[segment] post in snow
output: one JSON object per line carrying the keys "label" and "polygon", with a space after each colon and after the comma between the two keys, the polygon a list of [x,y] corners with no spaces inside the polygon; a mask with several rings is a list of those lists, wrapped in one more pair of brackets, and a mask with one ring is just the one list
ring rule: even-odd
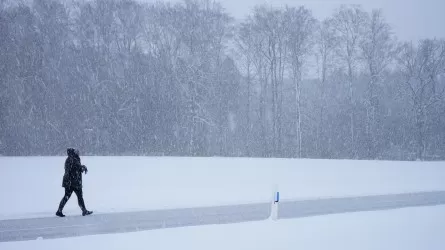
{"label": "post in snow", "polygon": [[274,189],[273,201],[271,205],[271,219],[273,220],[277,220],[278,218],[278,205],[280,198],[280,194],[276,185]]}

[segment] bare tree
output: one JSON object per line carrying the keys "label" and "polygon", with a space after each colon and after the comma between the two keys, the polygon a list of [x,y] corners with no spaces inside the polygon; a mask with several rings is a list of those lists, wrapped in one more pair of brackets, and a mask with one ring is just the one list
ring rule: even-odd
{"label": "bare tree", "polygon": [[177,74],[178,78],[187,107],[184,118],[184,123],[187,124],[185,132],[188,138],[188,152],[193,155],[197,153],[208,153],[208,137],[203,135],[209,135],[211,131],[216,130],[218,134],[216,146],[220,151],[225,149],[221,142],[224,138],[223,132],[223,128],[217,120],[226,118],[213,113],[211,108],[215,101],[223,101],[213,98],[218,89],[217,85],[221,82],[223,76],[218,73],[223,60],[222,55],[227,37],[228,38],[230,18],[223,10],[219,3],[206,0],[186,0],[184,6],[174,6],[179,9],[174,17],[179,19],[179,34],[181,42],[181,53],[178,63],[179,74]]}
{"label": "bare tree", "polygon": [[426,139],[425,136],[428,120],[427,112],[444,98],[445,86],[443,83],[438,81],[438,77],[445,74],[445,40],[431,40],[427,39],[419,42],[418,46],[415,46],[411,43],[404,43],[400,49],[400,53],[398,59],[403,77],[403,80],[406,85],[408,94],[411,100],[412,105],[415,131],[416,153],[416,158],[422,160],[424,155]]}
{"label": "bare tree", "polygon": [[282,76],[281,72],[284,67],[285,48],[284,39],[284,34],[282,14],[280,10],[269,8],[265,6],[260,6],[255,9],[254,20],[256,27],[256,29],[264,39],[266,45],[263,49],[262,53],[268,64],[268,68],[270,79],[272,110],[272,146],[273,150],[272,154],[275,155],[279,153],[281,145],[281,113],[280,89],[282,86]]}
{"label": "bare tree", "polygon": [[[255,8],[252,16],[247,20],[246,25],[252,32],[255,38],[254,47],[255,55],[254,63],[261,86],[260,107],[260,115],[262,122],[262,136],[264,143],[263,147],[265,150],[263,156],[278,155],[281,153],[282,141],[282,89],[284,73],[286,48],[285,43],[285,33],[282,10],[270,8],[263,5]],[[267,104],[270,93],[271,103],[271,116],[272,130],[269,140],[268,134]],[[270,140],[272,147],[272,152],[267,151],[268,146]],[[271,91],[268,91],[269,87]]]}
{"label": "bare tree", "polygon": [[325,114],[327,107],[327,97],[326,93],[329,74],[333,69],[332,65],[335,60],[335,49],[337,45],[337,42],[333,25],[332,19],[327,19],[322,22],[318,23],[315,34],[315,52],[317,63],[320,93],[318,101],[319,103],[319,116],[317,132],[317,144],[316,148],[322,157],[327,155],[325,136]]}
{"label": "bare tree", "polygon": [[295,87],[295,107],[297,115],[296,129],[297,141],[297,155],[300,159],[302,156],[302,122],[301,99],[301,92],[302,76],[304,64],[312,48],[312,41],[311,39],[313,34],[316,21],[309,10],[302,7],[297,8],[287,8],[285,12],[285,22],[287,26],[287,39],[286,44],[289,52],[289,62],[292,74],[292,80]]}
{"label": "bare tree", "polygon": [[365,21],[366,13],[358,6],[347,7],[343,6],[334,14],[333,24],[336,30],[337,36],[339,42],[338,50],[338,54],[345,64],[347,69],[349,90],[350,128],[350,140],[348,141],[350,148],[350,157],[356,157],[357,155],[356,149],[355,126],[355,113],[354,109],[355,105],[354,100],[354,80],[356,75],[356,71],[359,53],[359,45],[360,39],[363,33],[363,29]]}
{"label": "bare tree", "polygon": [[246,73],[247,96],[246,109],[246,117],[247,137],[246,135],[248,141],[245,143],[247,156],[251,156],[251,143],[252,129],[251,112],[252,88],[253,78],[252,74],[254,69],[253,63],[255,50],[255,39],[253,31],[248,23],[242,23],[240,26],[236,36],[235,37],[236,44],[239,51],[239,55],[243,58],[242,64]]}
{"label": "bare tree", "polygon": [[[406,43],[399,47],[395,65],[391,61],[394,38],[380,10],[367,13],[354,6],[339,8],[332,17],[316,25],[308,9],[300,8],[257,6],[237,29],[236,37],[232,37],[232,19],[215,0],[191,0],[151,3],[134,0],[0,0],[0,155],[63,154],[63,146],[74,141],[88,154],[135,154],[291,157],[413,159],[413,153],[419,159],[443,159],[445,155],[445,92],[444,41],[426,39],[415,45]],[[312,80],[309,70],[315,58],[319,76]],[[228,54],[229,44],[235,45],[237,54]]]}
{"label": "bare tree", "polygon": [[367,146],[367,157],[372,158],[378,157],[377,156],[379,148],[378,141],[381,141],[382,137],[380,125],[382,125],[379,95],[379,85],[382,81],[382,73],[384,71],[394,58],[394,46],[395,42],[389,25],[384,18],[381,10],[373,10],[371,16],[367,16],[364,25],[364,33],[360,45],[362,52],[362,56],[364,60],[369,77],[369,81],[367,89],[367,99],[364,104],[367,108],[367,120],[366,124]]}
{"label": "bare tree", "polygon": [[268,68],[268,64],[267,59],[265,55],[268,45],[267,37],[264,36],[261,28],[255,20],[256,20],[254,16],[247,18],[246,24],[251,31],[253,46],[252,62],[255,69],[256,78],[259,91],[259,107],[258,112],[255,112],[259,120],[260,127],[259,130],[260,144],[261,156],[270,156],[270,138],[268,117],[267,113],[268,109],[268,84],[270,77],[270,71]]}

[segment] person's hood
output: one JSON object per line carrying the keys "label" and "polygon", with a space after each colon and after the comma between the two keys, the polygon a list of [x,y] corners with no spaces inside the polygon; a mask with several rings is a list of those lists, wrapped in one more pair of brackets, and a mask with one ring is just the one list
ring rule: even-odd
{"label": "person's hood", "polygon": [[67,151],[67,155],[71,157],[79,156],[77,155],[79,154],[77,149],[72,148],[68,148]]}

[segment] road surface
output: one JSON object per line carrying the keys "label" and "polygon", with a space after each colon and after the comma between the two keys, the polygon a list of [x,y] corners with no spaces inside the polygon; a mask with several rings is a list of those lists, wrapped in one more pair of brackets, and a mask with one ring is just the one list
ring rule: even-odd
{"label": "road surface", "polygon": [[[255,204],[194,208],[119,213],[101,214],[94,214],[90,216],[70,216],[63,218],[55,217],[24,219],[0,220],[0,242],[31,240],[35,240],[39,238],[49,239],[115,233],[133,232],[147,230],[178,227],[234,223],[265,220],[269,218],[271,213],[271,203],[257,203]],[[278,219],[296,218],[337,213],[381,210],[417,206],[425,206],[445,204],[445,191],[418,193],[386,195],[355,197],[305,200],[279,202],[278,210]]]}

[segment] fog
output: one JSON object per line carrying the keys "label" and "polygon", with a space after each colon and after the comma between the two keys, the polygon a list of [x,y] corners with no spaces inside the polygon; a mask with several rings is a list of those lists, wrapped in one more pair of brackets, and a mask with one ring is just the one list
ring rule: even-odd
{"label": "fog", "polygon": [[[433,38],[445,38],[445,29],[442,27],[445,22],[445,16],[443,14],[445,7],[445,1],[439,0],[344,0],[220,0],[222,7],[236,19],[240,21],[244,19],[253,9],[257,5],[264,4],[276,7],[280,7],[287,5],[296,7],[300,6],[304,6],[312,11],[313,15],[318,19],[324,19],[330,17],[336,9],[343,5],[361,5],[365,11],[372,11],[372,9],[383,9],[386,21],[390,24],[393,30],[397,35],[400,40],[406,41]],[[139,0],[143,3],[151,3],[156,2],[155,0]],[[180,0],[170,0],[170,2],[180,2]]]}
{"label": "fog", "polygon": [[0,0],[0,155],[64,155],[67,147],[78,147],[82,155],[143,155],[277,157],[342,159],[445,160],[445,24],[444,1],[253,1],[222,1],[192,0],[163,2],[126,0],[46,0],[14,1]]}

